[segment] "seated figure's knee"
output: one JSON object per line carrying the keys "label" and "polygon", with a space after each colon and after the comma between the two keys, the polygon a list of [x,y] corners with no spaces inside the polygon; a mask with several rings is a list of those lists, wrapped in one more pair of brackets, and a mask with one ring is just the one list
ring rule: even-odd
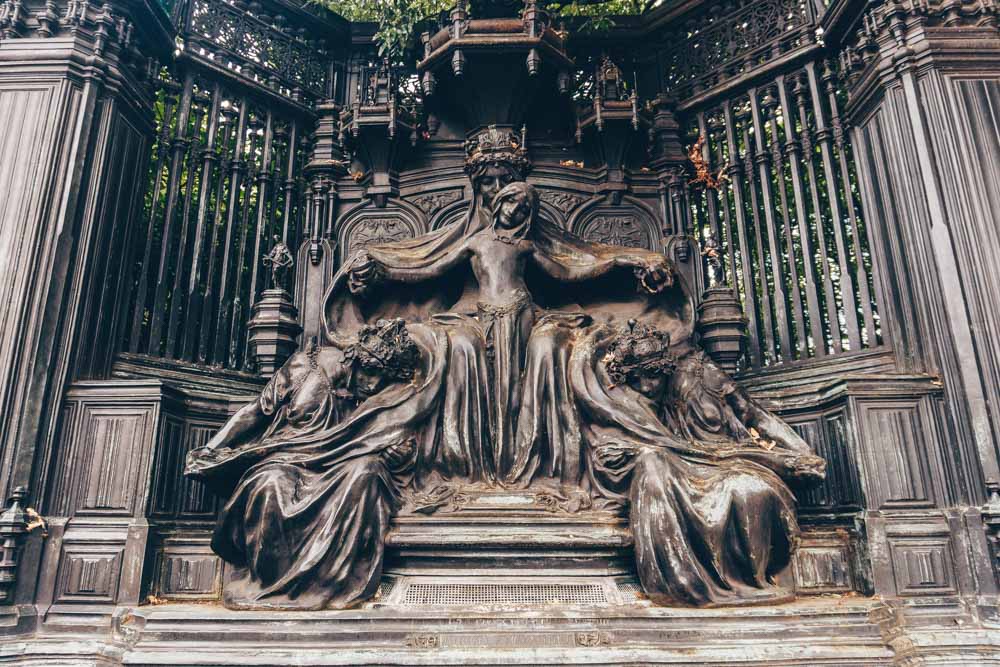
{"label": "seated figure's knee", "polygon": [[294,471],[283,465],[268,465],[259,469],[254,474],[255,481],[259,487],[266,487],[281,488],[294,483]]}

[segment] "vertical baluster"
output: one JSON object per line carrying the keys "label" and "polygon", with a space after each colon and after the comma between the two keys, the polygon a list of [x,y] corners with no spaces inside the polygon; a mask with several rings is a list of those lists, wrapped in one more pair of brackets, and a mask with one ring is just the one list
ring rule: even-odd
{"label": "vertical baluster", "polygon": [[224,363],[228,356],[228,339],[232,300],[227,298],[230,287],[232,241],[234,228],[237,223],[237,217],[242,174],[246,168],[244,157],[244,149],[246,137],[247,113],[247,99],[242,97],[239,104],[239,117],[237,122],[236,137],[231,166],[226,219],[226,226],[219,291],[213,360],[217,363]]}
{"label": "vertical baluster", "polygon": [[292,218],[293,204],[296,192],[296,185],[295,160],[298,138],[298,123],[292,120],[287,145],[287,163],[284,184],[284,203],[282,237],[282,242],[292,248],[296,248],[293,244],[296,240],[289,235],[296,230]]}
{"label": "vertical baluster", "polygon": [[815,258],[808,218],[802,174],[802,146],[797,137],[795,130],[795,113],[790,103],[784,75],[777,77],[777,87],[780,103],[785,121],[785,151],[789,162],[795,205],[795,209],[803,260],[803,275],[805,283],[806,306],[808,310],[810,335],[812,339],[815,354],[821,356],[826,354],[825,336],[824,336],[817,289],[815,281]]}
{"label": "vertical baluster", "polygon": [[[190,145],[188,156],[182,218],[175,264],[174,278],[170,294],[170,314],[167,329],[165,356],[171,358],[177,356],[177,334],[184,311],[185,300],[182,296],[182,288],[187,250],[189,243],[189,232],[196,175],[199,170],[200,151],[196,150],[204,118],[204,107],[200,104],[195,108],[193,127],[195,133]],[[199,182],[199,188],[204,189],[204,182]],[[205,101],[196,95],[196,101],[201,102]],[[193,244],[199,243],[196,236]]]}
{"label": "vertical baluster", "polygon": [[214,287],[216,277],[219,252],[222,245],[220,241],[220,233],[225,226],[221,221],[223,196],[226,180],[231,164],[228,154],[229,147],[234,139],[234,130],[235,126],[231,107],[226,104],[221,110],[222,139],[219,154],[220,161],[215,188],[215,200],[214,207],[210,214],[210,222],[212,230],[211,241],[208,249],[209,257],[206,266],[205,288],[202,303],[201,323],[199,334],[197,359],[203,364],[210,359],[210,352],[213,318],[217,313],[216,308],[222,308],[222,300],[215,300]]}
{"label": "vertical baluster", "polygon": [[306,239],[310,239],[310,251],[312,247],[311,239],[312,235],[313,206],[312,185],[306,182],[302,190],[302,194],[299,200],[303,212],[301,217],[302,225],[302,239],[299,243],[300,247],[304,243]]}
{"label": "vertical baluster", "polygon": [[[730,286],[737,287],[737,275],[735,253],[735,241],[733,237],[733,231],[729,198],[729,185],[722,183],[719,188],[719,195],[721,202],[721,206],[724,229],[724,236],[718,239],[719,243],[725,243],[726,259],[726,278]],[[723,147],[723,141],[714,141],[717,165],[727,165]],[[717,129],[719,125],[717,118],[710,125],[710,129]]]}
{"label": "vertical baluster", "polygon": [[844,237],[844,221],[837,192],[837,178],[834,169],[832,151],[832,133],[827,126],[824,118],[825,114],[815,68],[815,63],[811,62],[805,66],[813,102],[814,114],[823,167],[826,180],[829,206],[832,214],[834,238],[837,250],[840,273],[840,290],[850,350],[860,350],[860,335],[853,275],[850,269]]}
{"label": "vertical baluster", "polygon": [[244,290],[247,249],[252,207],[251,205],[253,190],[259,167],[256,163],[259,123],[255,117],[250,126],[249,140],[246,153],[248,157],[248,172],[243,192],[242,214],[240,224],[240,237],[237,249],[237,255],[233,285],[234,296],[228,343],[228,362],[230,368],[241,368],[244,360],[239,353],[242,347],[241,340],[245,332],[246,312],[249,296]]}
{"label": "vertical baluster", "polygon": [[674,233],[678,235],[684,235],[688,234],[688,213],[685,207],[685,200],[686,182],[685,171],[680,168],[675,168],[670,173],[669,182],[670,196],[672,215],[675,224],[674,229]]}
{"label": "vertical baluster", "polygon": [[828,96],[835,145],[837,149],[841,179],[840,182],[843,189],[853,241],[856,261],[857,279],[864,321],[864,327],[869,347],[876,344],[876,338],[872,295],[869,280],[868,270],[865,265],[864,252],[865,247],[858,222],[852,188],[852,182],[847,155],[848,147],[845,138],[845,132],[838,108],[836,81],[836,74],[827,63],[823,76]]}
{"label": "vertical baluster", "polygon": [[[284,219],[285,201],[285,192],[283,187],[285,172],[288,131],[288,126],[276,119],[274,126],[273,135],[273,146],[269,188],[270,196],[268,221],[267,244],[267,253],[271,250],[275,237],[279,242],[284,242],[283,232],[286,227]],[[265,272],[262,284],[263,289],[270,288],[269,272]]]}
{"label": "vertical baluster", "polygon": [[742,291],[746,299],[745,309],[748,322],[749,337],[748,354],[751,367],[758,368],[763,364],[760,346],[758,310],[756,301],[757,295],[752,273],[751,254],[747,236],[746,204],[744,193],[744,166],[741,161],[737,140],[737,130],[731,101],[726,100],[723,104],[727,141],[731,163],[729,169],[729,173],[735,205],[734,210],[741,255]]}
{"label": "vertical baluster", "polygon": [[166,309],[167,283],[170,253],[172,247],[173,225],[177,203],[180,180],[184,162],[183,158],[187,151],[190,142],[186,135],[192,105],[193,87],[193,74],[189,72],[185,78],[173,143],[166,204],[161,239],[161,250],[157,272],[157,280],[151,312],[150,334],[147,348],[149,353],[156,355],[160,353],[163,323]]}
{"label": "vertical baluster", "polygon": [[[770,144],[771,154],[782,213],[782,227],[785,243],[785,251],[784,255],[787,260],[787,268],[790,281],[795,334],[799,356],[803,358],[808,356],[808,347],[806,339],[806,328],[796,256],[796,249],[792,232],[791,214],[787,194],[785,179],[785,166],[782,148],[782,143],[777,120],[777,98],[768,90],[763,100],[764,111],[770,132]],[[788,123],[787,118],[783,118],[783,124]],[[780,262],[780,254],[775,260]]]}
{"label": "vertical baluster", "polygon": [[[309,188],[310,196],[309,200],[310,258],[312,265],[318,265],[320,260],[322,251],[321,241],[322,237],[322,232],[324,193],[326,186],[325,180],[322,176],[312,180]],[[347,248],[340,248],[341,256],[346,258]]]}
{"label": "vertical baluster", "polygon": [[271,179],[273,140],[273,116],[269,110],[266,116],[261,167],[257,177],[257,215],[253,257],[251,264],[251,277],[249,295],[247,303],[250,307],[256,302],[259,289],[258,283],[260,271],[262,252],[262,241],[267,238],[266,233],[268,225],[269,195],[268,186]]}
{"label": "vertical baluster", "polygon": [[164,87],[164,109],[157,146],[156,162],[153,174],[153,187],[144,250],[140,266],[140,275],[135,294],[135,301],[131,331],[128,349],[132,352],[139,352],[148,298],[148,282],[162,182],[162,175],[169,149],[168,143],[170,136],[171,119],[176,99],[176,93],[181,89],[171,82],[165,82]]}
{"label": "vertical baluster", "polygon": [[663,231],[666,235],[667,230],[673,231],[676,227],[671,208],[670,203],[668,180],[662,173],[658,179],[658,186],[657,190],[661,216],[664,221]]}
{"label": "vertical baluster", "polygon": [[[684,187],[681,193],[681,208],[690,215],[691,229],[690,236],[698,242],[702,239],[707,222],[703,219],[704,207],[701,198],[702,194],[708,195],[705,189],[695,191],[689,183],[685,175],[680,176]],[[694,283],[691,287],[695,305],[700,303],[702,294],[707,284],[706,280],[707,276],[705,258],[698,253],[692,260],[698,268],[694,276]],[[684,252],[687,253],[686,246]]]}
{"label": "vertical baluster", "polygon": [[[787,361],[793,358],[788,312],[788,300],[782,268],[782,256],[778,242],[778,233],[774,215],[776,205],[771,177],[771,156],[765,144],[766,138],[766,128],[763,122],[757,88],[751,88],[749,92],[751,117],[754,129],[755,157],[763,202],[763,210],[766,227],[767,241],[767,248],[770,258],[773,295],[773,304],[778,337],[776,342],[780,350],[781,359]],[[760,268],[762,277],[765,271],[765,262],[762,255]],[[757,226],[758,242],[761,238],[761,228]]]}
{"label": "vertical baluster", "polygon": [[325,216],[324,236],[328,239],[335,239],[334,229],[337,193],[335,185],[331,180],[326,191],[326,199],[324,212]]}
{"label": "vertical baluster", "polygon": [[[777,359],[777,354],[771,300],[771,289],[767,280],[766,257],[764,248],[763,225],[760,216],[760,204],[758,191],[756,163],[758,162],[756,141],[750,138],[751,111],[756,108],[756,102],[752,101],[750,110],[745,110],[738,118],[742,126],[742,137],[745,150],[744,157],[744,170],[748,176],[748,180],[757,264],[757,288],[760,298],[763,329],[766,347],[762,358]],[[750,89],[751,100],[756,93],[756,89]],[[752,255],[748,247],[747,257],[749,261]],[[755,128],[754,134],[760,131]]]}
{"label": "vertical baluster", "polygon": [[[706,200],[707,214],[710,231],[716,239],[720,239],[719,218],[716,197],[711,189],[705,186],[704,191]],[[702,157],[710,171],[713,169],[712,158],[710,144],[710,138],[704,112],[697,113],[697,119],[699,135],[704,141],[701,151]],[[700,233],[697,240],[702,241]]]}
{"label": "vertical baluster", "polygon": [[[838,312],[827,251],[826,235],[823,220],[823,210],[820,200],[814,160],[814,152],[806,104],[807,90],[800,77],[796,82],[794,92],[799,115],[803,150],[803,158],[807,171],[815,226],[817,237],[825,306],[830,334],[830,342],[834,353],[842,352],[842,343],[839,328]],[[825,349],[827,343],[824,335],[823,344]],[[817,351],[820,344],[817,340]]]}
{"label": "vertical baluster", "polygon": [[[208,207],[209,199],[212,192],[212,178],[218,157],[215,149],[219,123],[221,96],[220,86],[217,82],[213,87],[210,104],[206,143],[201,153],[202,161],[197,216],[187,293],[186,322],[183,329],[180,356],[185,359],[194,361],[197,338],[196,332],[202,312],[202,293],[200,287],[202,276],[202,257],[209,248],[205,249],[210,239],[209,229],[206,225],[211,223]],[[201,318],[203,325],[207,321]],[[211,264],[207,269],[211,272]]]}

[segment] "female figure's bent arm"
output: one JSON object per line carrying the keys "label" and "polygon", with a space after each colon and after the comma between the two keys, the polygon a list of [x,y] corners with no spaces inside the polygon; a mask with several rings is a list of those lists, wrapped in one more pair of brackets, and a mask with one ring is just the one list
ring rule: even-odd
{"label": "female figure's bent arm", "polygon": [[258,434],[270,423],[270,419],[261,408],[260,401],[256,399],[238,410],[222,427],[203,448],[207,450],[226,449],[234,449]]}

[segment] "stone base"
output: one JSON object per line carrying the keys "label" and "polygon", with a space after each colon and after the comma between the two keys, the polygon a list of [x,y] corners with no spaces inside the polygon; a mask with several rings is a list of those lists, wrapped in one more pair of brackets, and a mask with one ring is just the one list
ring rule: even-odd
{"label": "stone base", "polygon": [[565,512],[554,506],[549,511],[540,506],[540,499],[556,500],[537,489],[523,492],[462,487],[460,506],[425,514],[404,510],[394,518],[386,540],[386,575],[538,576],[593,576],[626,575],[632,572],[632,536],[625,518],[611,512],[586,510]]}
{"label": "stone base", "polygon": [[653,607],[643,600],[600,606],[545,605],[450,606],[446,605],[398,606],[372,603],[356,610],[317,612],[261,612],[228,610],[220,606],[168,604],[119,609],[111,629],[87,635],[47,634],[43,625],[38,635],[9,638],[0,644],[0,664],[31,665],[398,665],[657,664],[680,665],[963,665],[1000,665],[1000,625],[994,601],[943,600],[919,605],[894,605],[872,598],[852,596],[823,596],[775,606],[700,610]]}

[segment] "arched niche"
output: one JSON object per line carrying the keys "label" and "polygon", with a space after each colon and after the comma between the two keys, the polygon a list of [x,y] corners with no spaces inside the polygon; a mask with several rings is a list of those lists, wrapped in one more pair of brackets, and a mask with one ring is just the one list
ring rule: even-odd
{"label": "arched niche", "polygon": [[338,252],[339,264],[362,248],[413,237],[424,233],[427,229],[419,209],[403,201],[392,199],[385,208],[376,208],[368,202],[346,212],[338,226]]}
{"label": "arched niche", "polygon": [[456,223],[462,220],[466,214],[470,203],[468,200],[461,200],[450,204],[442,208],[431,218],[429,228],[432,230],[439,229]]}
{"label": "arched niche", "polygon": [[570,231],[587,240],[619,246],[642,248],[655,251],[662,251],[660,229],[653,215],[645,205],[633,198],[628,197],[624,199],[621,205],[609,205],[597,200],[593,205],[580,210],[570,221]]}

